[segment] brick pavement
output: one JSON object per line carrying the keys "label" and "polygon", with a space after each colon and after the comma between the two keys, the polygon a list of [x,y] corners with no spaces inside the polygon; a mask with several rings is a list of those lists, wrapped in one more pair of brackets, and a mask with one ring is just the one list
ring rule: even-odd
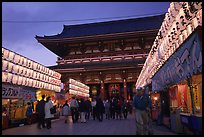
{"label": "brick pavement", "polygon": [[[71,117],[70,116],[70,121],[66,124],[65,124],[62,116],[60,119],[54,120],[52,122],[52,128],[50,129],[37,129],[37,124],[27,125],[21,127],[17,127],[8,129],[2,130],[2,135],[135,135],[136,131],[135,125],[135,121],[133,115],[129,115],[127,119],[118,120],[114,119],[108,120],[104,119],[102,123],[97,120],[90,120],[86,122],[88,123],[77,123],[73,124],[71,121]],[[176,135],[176,133],[172,132],[167,128],[162,126],[157,126],[153,123],[154,136],[155,135]]]}

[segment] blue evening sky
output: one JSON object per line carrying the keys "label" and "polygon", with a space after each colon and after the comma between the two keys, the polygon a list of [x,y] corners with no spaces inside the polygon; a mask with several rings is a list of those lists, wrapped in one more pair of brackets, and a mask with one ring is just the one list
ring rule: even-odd
{"label": "blue evening sky", "polygon": [[[57,57],[54,53],[50,51],[41,44],[35,39],[35,35],[41,36],[48,35],[55,35],[62,32],[63,25],[69,25],[89,23],[125,19],[129,18],[140,17],[139,15],[154,15],[160,13],[166,13],[169,7],[170,2],[2,2],[2,46],[24,56],[41,64],[47,66],[51,66],[56,65]],[[64,22],[52,22],[30,23],[21,22],[16,23],[6,22],[4,21],[62,21],[64,20],[71,20]],[[110,17],[122,17],[124,18],[112,18]],[[97,19],[98,20],[85,20],[88,19]],[[111,19],[98,19],[100,18],[109,18]],[[72,20],[82,20],[80,21],[70,21]],[[131,17],[124,17],[125,16],[133,16]]]}

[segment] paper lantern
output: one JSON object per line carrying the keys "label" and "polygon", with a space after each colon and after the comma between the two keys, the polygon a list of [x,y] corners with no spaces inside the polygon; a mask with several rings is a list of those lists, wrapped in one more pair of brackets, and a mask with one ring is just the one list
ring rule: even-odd
{"label": "paper lantern", "polygon": [[7,68],[8,72],[12,72],[13,66],[14,64],[10,62],[8,62],[8,70]]}
{"label": "paper lantern", "polygon": [[8,74],[7,72],[2,72],[2,82],[7,82]]}
{"label": "paper lantern", "polygon": [[9,55],[9,51],[5,49],[4,50],[3,55],[3,59],[8,59]]}
{"label": "paper lantern", "polygon": [[33,83],[32,87],[35,87],[36,86],[36,82],[38,81],[34,80],[33,79]]}
{"label": "paper lantern", "polygon": [[23,85],[22,84],[23,77],[22,76],[18,76],[18,80],[17,84],[19,85]]}
{"label": "paper lantern", "polygon": [[20,56],[17,54],[15,54],[14,59],[14,63],[16,64],[20,62]]}
{"label": "paper lantern", "polygon": [[7,82],[11,83],[12,81],[13,76],[12,73],[8,73],[8,76],[6,82]]}
{"label": "paper lantern", "polygon": [[187,39],[188,35],[187,34],[187,30],[183,30],[182,35],[183,33],[184,39],[184,40]]}
{"label": "paper lantern", "polygon": [[9,55],[8,59],[13,62],[14,58],[14,52],[9,51]]}
{"label": "paper lantern", "polygon": [[14,75],[13,73],[12,83],[15,84],[19,83],[18,82],[18,75]]}
{"label": "paper lantern", "polygon": [[14,74],[18,74],[19,70],[19,66],[14,64],[13,68],[13,72]]}
{"label": "paper lantern", "polygon": [[8,61],[4,60],[2,60],[2,71],[6,71],[8,68]]}
{"label": "paper lantern", "polygon": [[33,62],[33,70],[37,70],[37,63]]}
{"label": "paper lantern", "polygon": [[192,32],[192,24],[190,23],[187,27],[187,35],[189,36]]}

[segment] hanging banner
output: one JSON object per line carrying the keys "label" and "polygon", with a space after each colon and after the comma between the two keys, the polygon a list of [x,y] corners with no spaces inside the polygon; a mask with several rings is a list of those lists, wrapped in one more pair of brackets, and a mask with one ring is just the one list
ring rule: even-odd
{"label": "hanging banner", "polygon": [[195,33],[174,53],[160,69],[155,75],[152,79],[152,91],[161,91],[168,87],[186,79],[188,77],[192,76],[192,75],[202,71],[202,51],[201,44],[199,38],[198,33]]}

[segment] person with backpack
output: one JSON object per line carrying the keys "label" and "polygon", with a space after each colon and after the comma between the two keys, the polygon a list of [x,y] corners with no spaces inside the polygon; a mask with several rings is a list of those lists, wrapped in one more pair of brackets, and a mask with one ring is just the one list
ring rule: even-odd
{"label": "person with backpack", "polygon": [[70,108],[68,104],[68,101],[66,101],[62,108],[62,113],[65,119],[65,123],[67,123],[69,114],[70,114]]}
{"label": "person with backpack", "polygon": [[143,88],[139,87],[137,90],[137,92],[135,96],[134,97],[132,105],[133,105],[133,109],[135,110],[136,122],[136,131],[137,129],[136,133],[140,135],[148,135],[148,121],[149,119],[148,114],[150,111],[150,102],[149,97],[146,93],[145,95],[145,90]]}

